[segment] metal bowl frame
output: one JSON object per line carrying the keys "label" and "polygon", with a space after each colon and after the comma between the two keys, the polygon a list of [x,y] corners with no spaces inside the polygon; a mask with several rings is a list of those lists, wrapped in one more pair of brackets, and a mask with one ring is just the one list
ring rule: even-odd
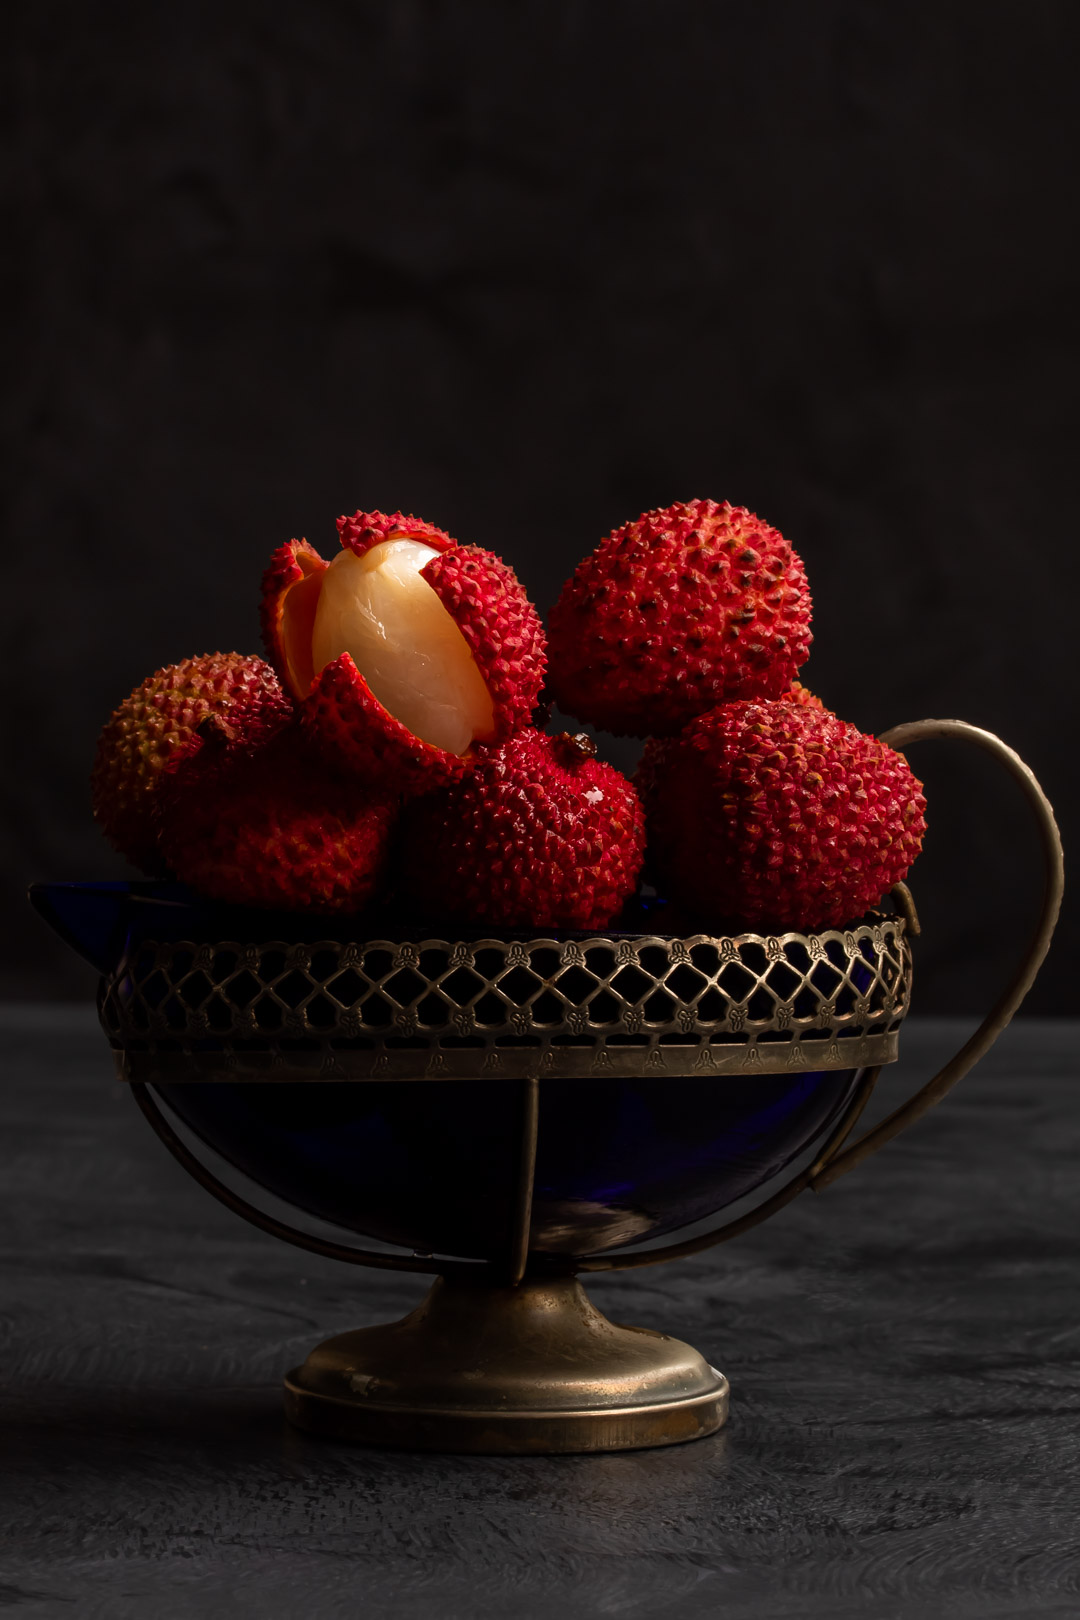
{"label": "metal bowl frame", "polygon": [[[122,1075],[158,1136],[203,1187],[254,1225],[296,1246],[354,1264],[433,1274],[439,1279],[425,1303],[402,1322],[329,1340],[286,1379],[287,1414],[302,1427],[363,1441],[449,1450],[540,1451],[613,1449],[669,1443],[714,1431],[727,1413],[727,1381],[679,1341],[611,1325],[594,1310],[572,1275],[652,1265],[699,1252],[759,1224],[805,1190],[825,1188],[936,1104],[986,1051],[1017,1010],[1049,946],[1064,886],[1061,845],[1050,805],[1029,768],[997,736],[962,722],[929,720],[895,728],[881,739],[898,750],[925,738],[965,739],[991,752],[1019,782],[1034,813],[1044,859],[1045,888],[1037,926],[1012,980],[969,1041],[934,1078],[879,1125],[847,1145],[883,1065],[896,1057],[897,1033],[910,1001],[911,945],[920,928],[906,887],[893,891],[898,910],[837,931],[672,939],[663,936],[291,943],[142,941],[103,982],[99,1009]],[[213,1173],[169,1122],[153,1092],[155,1084],[194,1081],[432,1079],[479,1075],[520,1090],[518,1172],[504,1265],[364,1249],[291,1226],[252,1204]],[[575,1257],[555,1275],[530,1256],[529,1237],[542,1080],[548,1075],[741,1074],[827,1068],[864,1070],[850,1101],[815,1158],[749,1212],[682,1241]],[[498,1367],[479,1396],[476,1369],[495,1345]],[[578,1368],[569,1380],[551,1374],[560,1361]]]}

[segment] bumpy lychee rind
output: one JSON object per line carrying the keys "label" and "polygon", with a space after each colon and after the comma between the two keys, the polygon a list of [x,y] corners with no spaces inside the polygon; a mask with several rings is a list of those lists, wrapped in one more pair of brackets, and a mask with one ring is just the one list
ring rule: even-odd
{"label": "bumpy lychee rind", "polygon": [[429,562],[421,572],[460,629],[487,686],[493,702],[495,721],[495,742],[526,725],[534,710],[543,686],[547,664],[546,639],[540,618],[512,569],[495,554],[472,546],[457,546]]}
{"label": "bumpy lychee rind", "polygon": [[921,846],[925,828],[923,791],[902,756],[827,711],[787,699],[728,703],[693,721],[679,738],[650,741],[635,779],[648,813],[650,872],[664,894],[713,922],[773,930],[842,927],[859,917],[905,877]]}
{"label": "bumpy lychee rind", "polygon": [[272,669],[262,658],[235,653],[198,655],[155,671],[122,702],[106,723],[99,737],[91,779],[92,811],[112,845],[139,869],[154,875],[163,869],[153,808],[164,769],[190,743],[200,722],[211,714],[227,715],[243,709],[245,727],[256,735],[275,729],[295,712]]}
{"label": "bumpy lychee rind", "polygon": [[386,790],[406,794],[428,792],[464,774],[470,766],[469,756],[459,756],[420,740],[382,706],[347,652],[342,654],[323,669],[299,707],[301,725],[311,744],[329,765],[373,787],[385,786]]}
{"label": "bumpy lychee rind", "polygon": [[[317,674],[296,650],[297,641],[310,641],[321,571],[328,566],[306,542],[293,542],[276,552],[264,577],[262,619],[270,657],[300,704],[302,723],[310,739],[332,765],[364,780],[377,780],[406,793],[429,791],[465,773],[471,760],[422,741],[386,710],[348,654],[342,654]],[[493,553],[458,544],[435,526],[405,514],[358,513],[337,519],[342,545],[361,555],[393,535],[405,534],[440,552],[421,572],[462,632],[493,700],[492,743],[510,734],[530,717],[544,682],[546,646],[542,623],[513,571]],[[289,593],[295,588],[304,593],[297,613]]]}
{"label": "bumpy lychee rind", "polygon": [[[315,676],[309,654],[322,575],[330,565],[306,539],[294,539],[276,549],[262,577],[260,616],[263,639],[269,659],[285,687],[299,699],[307,695]],[[406,535],[440,552],[452,548],[457,544],[443,530],[410,514],[358,511],[350,516],[340,516],[336,521],[341,546],[361,556],[393,535]]]}
{"label": "bumpy lychee rind", "polygon": [[617,734],[665,736],[676,734],[690,719],[727,700],[777,696],[788,686],[810,649],[811,601],[802,561],[781,533],[744,508],[701,499],[651,511],[616,530],[575,570],[549,616],[550,683],[561,710]]}
{"label": "bumpy lychee rind", "polygon": [[256,748],[234,741],[197,737],[165,777],[157,804],[161,846],[176,876],[207,897],[227,903],[311,913],[347,913],[359,911],[375,897],[385,870],[391,830],[398,810],[395,804],[359,793],[355,784],[332,774],[312,755],[297,727],[291,726]]}
{"label": "bumpy lychee rind", "polygon": [[438,551],[449,551],[458,543],[440,527],[399,511],[389,514],[376,511],[364,512],[359,510],[350,516],[342,515],[336,521],[340,542],[343,548],[349,549],[359,556],[394,536],[406,536],[410,539],[419,541]]}
{"label": "bumpy lychee rind", "polygon": [[310,650],[321,577],[329,565],[305,539],[293,539],[275,550],[262,578],[260,620],[263,641],[269,659],[283,686],[298,699],[309,689],[313,674]]}
{"label": "bumpy lychee rind", "polygon": [[474,927],[598,929],[611,923],[635,889],[644,854],[644,817],[632,784],[613,767],[592,757],[589,739],[553,738],[527,727],[495,747],[477,749],[474,767],[466,776],[406,806],[398,852],[401,890],[417,913]]}
{"label": "bumpy lychee rind", "polygon": [[784,699],[822,712],[828,712],[825,705],[818,696],[796,679],[780,696]]}

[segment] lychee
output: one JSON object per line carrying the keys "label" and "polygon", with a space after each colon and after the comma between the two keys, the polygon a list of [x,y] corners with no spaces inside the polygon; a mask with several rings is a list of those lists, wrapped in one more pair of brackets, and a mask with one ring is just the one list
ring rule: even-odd
{"label": "lychee", "polygon": [[780,696],[784,699],[819,711],[830,712],[818,696],[796,679]]}
{"label": "lychee", "polygon": [[777,930],[844,926],[861,916],[905,876],[921,845],[925,829],[923,794],[904,757],[825,710],[787,699],[729,702],[694,720],[678,738],[649,742],[636,778],[648,815],[650,868],[660,890],[710,923]]}
{"label": "lychee", "polygon": [[587,735],[550,737],[527,727],[497,746],[477,749],[473,771],[405,807],[399,853],[403,890],[419,914],[449,919],[471,927],[598,929],[610,924],[634,890],[644,854],[644,822],[640,804],[631,783],[612,766],[595,759],[595,745]]}
{"label": "lychee", "polygon": [[161,847],[176,876],[202,894],[218,901],[267,908],[318,913],[359,911],[373,898],[384,870],[397,804],[359,791],[357,784],[333,774],[313,752],[296,723],[254,745],[225,718],[210,716],[163,780],[157,803]]}
{"label": "lychee", "polygon": [[677,733],[691,719],[726,700],[777,696],[788,686],[809,650],[811,601],[802,562],[782,534],[744,508],[699,499],[652,511],[616,530],[576,568],[549,616],[550,682],[561,710],[616,734],[668,736]]}
{"label": "lychee", "polygon": [[539,696],[546,664],[545,641],[539,618],[512,570],[492,553],[458,544],[434,525],[401,513],[359,513],[337,520],[342,549],[329,564],[305,541],[294,541],[276,551],[263,581],[263,629],[269,654],[285,685],[300,703],[302,723],[330,760],[342,768],[413,790],[429,789],[461,773],[476,744],[500,740],[528,720]]}
{"label": "lychee", "polygon": [[192,657],[154,672],[122,702],[107,722],[99,736],[91,780],[92,810],[112,845],[136,866],[151,874],[161,869],[153,807],[162,771],[191,740],[199,723],[212,713],[224,715],[243,704],[247,724],[257,736],[266,727],[275,729],[294,712],[271,666],[256,656],[214,653]]}

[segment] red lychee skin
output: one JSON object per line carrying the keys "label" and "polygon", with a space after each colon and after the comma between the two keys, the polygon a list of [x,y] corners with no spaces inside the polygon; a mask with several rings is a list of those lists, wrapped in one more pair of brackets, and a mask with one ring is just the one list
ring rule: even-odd
{"label": "red lychee skin", "polygon": [[669,736],[722,701],[782,694],[805,659],[811,642],[811,601],[802,562],[782,534],[744,508],[701,499],[652,511],[617,529],[575,570],[549,616],[550,682],[560,709],[618,735]]}
{"label": "red lychee skin", "polygon": [[589,738],[551,737],[527,727],[497,746],[477,749],[475,768],[462,778],[406,806],[398,855],[403,893],[420,915],[447,919],[467,927],[600,929],[612,922],[635,889],[644,854],[644,818],[632,784],[613,767],[592,757],[594,746]]}
{"label": "red lychee skin", "polygon": [[458,546],[428,563],[421,573],[459,627],[492,697],[495,714],[495,742],[526,725],[539,699],[547,665],[546,640],[540,619],[511,568],[493,553],[469,546]]}
{"label": "red lychee skin", "polygon": [[[293,539],[277,549],[263,575],[260,608],[260,622],[263,641],[270,661],[284,688],[298,698],[309,689],[313,675],[310,650],[321,576],[329,565],[305,539]],[[304,653],[291,646],[285,634],[285,605],[287,598],[298,632],[293,641],[300,640],[306,628],[306,648]]]}
{"label": "red lychee skin", "polygon": [[227,715],[242,707],[254,735],[274,729],[293,715],[294,707],[269,665],[259,657],[235,653],[198,655],[155,671],[122,702],[106,723],[99,737],[91,779],[92,810],[110,843],[134,865],[153,876],[163,869],[153,810],[163,770],[191,742],[198,724],[211,714]]}
{"label": "red lychee skin", "polygon": [[167,775],[157,801],[161,847],[177,876],[206,897],[227,903],[310,913],[358,912],[375,896],[384,872],[397,805],[359,792],[356,784],[333,774],[311,752],[297,726],[291,725],[257,747],[248,746],[224,725],[211,720]]}
{"label": "red lychee skin", "polygon": [[[472,755],[459,756],[419,740],[382,706],[348,654],[341,655],[316,676],[310,661],[310,644],[320,575],[327,565],[305,541],[294,541],[276,551],[263,580],[262,623],[271,661],[299,702],[305,731],[334,767],[366,780],[376,779],[407,793],[430,791],[469,770]],[[419,540],[440,552],[421,572],[459,626],[491,695],[495,713],[491,743],[509,735],[528,720],[540,694],[546,666],[545,636],[539,617],[512,570],[492,553],[458,544],[443,531],[408,514],[357,513],[337,520],[342,545],[361,555],[396,534]],[[294,613],[293,587],[304,593],[290,626],[288,615]],[[296,644],[306,636],[306,653],[298,653]]]}
{"label": "red lychee skin", "polygon": [[783,699],[823,712],[829,712],[820,698],[801,683],[796,680],[780,695]]}
{"label": "red lychee skin", "polygon": [[459,756],[437,748],[416,737],[380,704],[346,652],[326,665],[299,706],[301,724],[313,747],[329,765],[375,787],[383,783],[388,790],[408,794],[428,792],[468,771],[470,756]]}
{"label": "red lychee skin", "polygon": [[921,845],[925,827],[923,790],[902,756],[825,710],[788,699],[726,703],[692,722],[679,738],[649,742],[635,779],[648,813],[650,865],[660,890],[712,922],[773,931],[844,927],[860,917],[905,876]]}
{"label": "red lychee skin", "polygon": [[457,543],[446,531],[426,521],[398,511],[392,514],[358,511],[351,515],[338,517],[336,524],[342,547],[350,549],[359,556],[393,536],[403,536],[420,541],[438,551],[447,551],[455,548]]}

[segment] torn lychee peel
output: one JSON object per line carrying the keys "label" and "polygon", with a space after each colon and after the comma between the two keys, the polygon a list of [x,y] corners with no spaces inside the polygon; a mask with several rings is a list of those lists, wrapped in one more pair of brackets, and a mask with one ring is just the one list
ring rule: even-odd
{"label": "torn lychee peel", "polygon": [[305,539],[293,539],[275,551],[263,576],[260,615],[263,640],[271,662],[283,684],[299,701],[309,693],[315,674],[311,653],[313,628],[323,579],[328,564]]}
{"label": "torn lychee peel", "polygon": [[492,741],[507,736],[530,720],[543,687],[547,663],[546,639],[541,620],[513,570],[494,554],[476,547],[459,546],[428,562],[422,574],[464,637],[492,701],[492,721],[488,732],[475,732],[475,741]]}
{"label": "torn lychee peel", "polygon": [[427,745],[385,709],[346,652],[333,661],[320,673],[299,711],[302,728],[316,750],[330,764],[362,782],[383,783],[387,791],[409,794],[429,791],[463,773],[468,767],[467,758]]}
{"label": "torn lychee peel", "polygon": [[439,552],[456,548],[457,542],[438,526],[399,511],[389,514],[376,511],[365,512],[359,510],[350,516],[341,516],[336,520],[340,544],[358,556],[362,556],[373,547],[393,539],[407,539],[420,542]]}
{"label": "torn lychee peel", "polygon": [[426,577],[429,565],[444,560],[431,547],[412,538],[390,538],[360,554],[345,549],[326,570],[315,619],[312,647],[315,672],[347,652],[377,700],[417,738],[435,747],[463,756],[476,740],[489,740],[495,733],[493,700],[466,637]]}
{"label": "torn lychee peel", "polygon": [[365,774],[378,763],[399,790],[418,791],[429,773],[432,786],[453,776],[476,745],[503,737],[529,719],[543,683],[546,644],[539,618],[512,570],[490,553],[459,545],[435,526],[401,514],[358,513],[338,521],[343,549],[329,565],[305,542],[293,542],[276,552],[264,579],[263,625],[271,655],[304,710],[305,728],[324,754],[355,774]]}

